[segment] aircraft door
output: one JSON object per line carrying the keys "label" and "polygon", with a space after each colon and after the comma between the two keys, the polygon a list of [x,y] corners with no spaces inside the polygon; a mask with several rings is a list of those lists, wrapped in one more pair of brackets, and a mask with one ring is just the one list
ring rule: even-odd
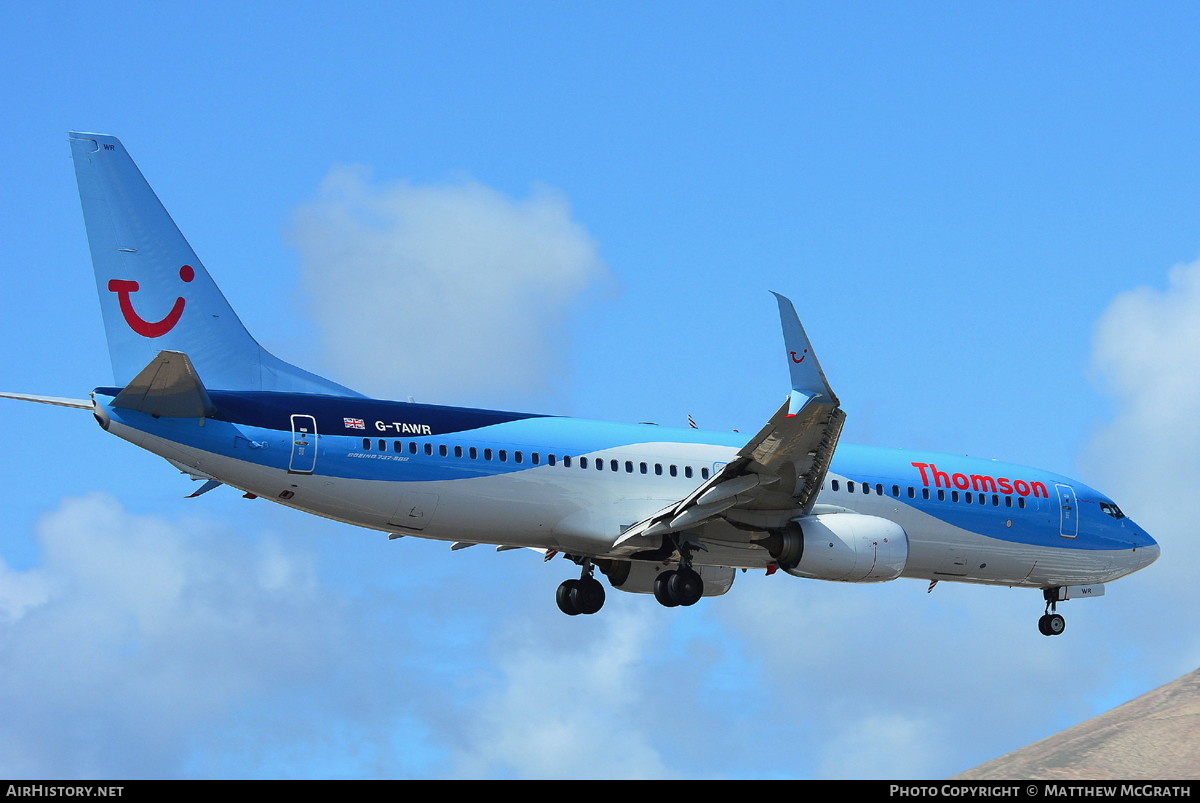
{"label": "aircraft door", "polygon": [[288,472],[295,474],[314,474],[318,445],[318,435],[315,418],[306,414],[291,414],[291,424],[293,436]]}
{"label": "aircraft door", "polygon": [[1078,507],[1075,492],[1071,486],[1062,484],[1055,484],[1058,497],[1060,510],[1060,533],[1063,537],[1074,538],[1078,536]]}

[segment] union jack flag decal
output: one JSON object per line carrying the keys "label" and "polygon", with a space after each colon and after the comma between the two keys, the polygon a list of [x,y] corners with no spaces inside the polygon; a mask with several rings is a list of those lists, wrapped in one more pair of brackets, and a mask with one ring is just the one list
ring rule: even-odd
{"label": "union jack flag decal", "polygon": [[359,418],[344,418],[344,424],[346,428],[359,429],[365,429],[365,424],[363,419]]}

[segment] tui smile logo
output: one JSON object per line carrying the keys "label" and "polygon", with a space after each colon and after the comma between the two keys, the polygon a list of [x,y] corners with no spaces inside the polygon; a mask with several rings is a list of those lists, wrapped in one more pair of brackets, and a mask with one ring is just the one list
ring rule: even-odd
{"label": "tui smile logo", "polygon": [[[138,281],[113,279],[108,282],[108,289],[117,294],[121,311],[128,325],[136,332],[144,337],[153,338],[160,337],[173,329],[181,318],[187,301],[182,297],[177,297],[172,307],[165,317],[157,321],[147,321],[138,314],[133,305],[131,294],[140,290]],[[195,271],[190,265],[183,265],[178,272],[181,280],[186,283],[191,282],[195,276]]]}

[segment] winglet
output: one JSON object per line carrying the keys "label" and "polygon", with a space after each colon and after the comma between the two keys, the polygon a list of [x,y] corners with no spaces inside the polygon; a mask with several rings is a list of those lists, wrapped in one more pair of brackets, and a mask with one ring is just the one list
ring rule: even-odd
{"label": "winglet", "polygon": [[772,291],[778,303],[791,382],[789,414],[793,415],[809,400],[817,396],[825,396],[835,405],[841,404],[830,388],[811,344],[790,300]]}

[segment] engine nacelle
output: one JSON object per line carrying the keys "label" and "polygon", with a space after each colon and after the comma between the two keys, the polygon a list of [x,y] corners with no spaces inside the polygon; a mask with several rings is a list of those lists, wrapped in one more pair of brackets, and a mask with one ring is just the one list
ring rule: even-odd
{"label": "engine nacelle", "polygon": [[786,572],[798,577],[847,582],[881,582],[897,578],[904,571],[908,555],[908,540],[903,528],[894,522],[880,517],[850,513],[831,513],[798,517],[759,545],[766,547]]}
{"label": "engine nacelle", "polygon": [[[654,594],[654,580],[660,573],[678,567],[674,565],[666,566],[659,562],[613,560],[605,562],[597,561],[597,566],[603,571],[613,588],[632,593]],[[730,589],[734,581],[736,572],[734,568],[706,566],[695,566],[703,581],[703,596],[707,597],[724,595]]]}

